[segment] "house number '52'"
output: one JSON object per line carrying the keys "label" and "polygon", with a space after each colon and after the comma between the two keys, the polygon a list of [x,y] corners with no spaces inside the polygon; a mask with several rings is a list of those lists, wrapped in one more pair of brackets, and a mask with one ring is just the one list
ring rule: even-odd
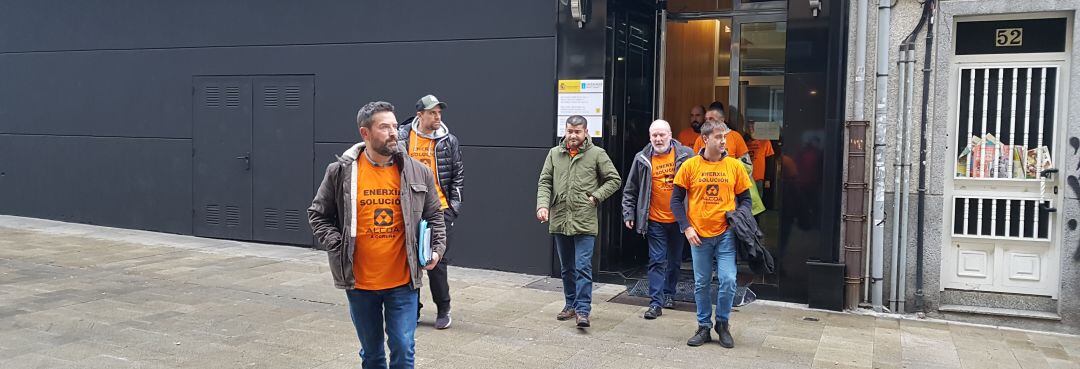
{"label": "house number '52'", "polygon": [[1007,28],[1005,29],[997,29],[995,37],[995,47],[1004,47],[1021,46],[1023,41],[1023,28]]}

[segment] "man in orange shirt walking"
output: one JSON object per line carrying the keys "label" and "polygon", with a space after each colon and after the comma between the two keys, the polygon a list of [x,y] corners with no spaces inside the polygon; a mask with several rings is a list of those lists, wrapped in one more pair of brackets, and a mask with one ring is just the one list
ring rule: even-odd
{"label": "man in orange shirt walking", "polygon": [[[390,352],[389,368],[410,368],[414,366],[416,312],[423,268],[429,271],[436,266],[445,248],[445,227],[439,198],[436,192],[434,178],[426,166],[406,155],[397,141],[397,123],[391,103],[373,101],[361,108],[356,116],[362,141],[343,153],[339,160],[328,165],[322,182],[308,211],[310,225],[317,239],[327,252],[335,287],[346,290],[351,317],[361,345],[360,355],[364,368],[387,368],[384,344],[388,344]],[[419,223],[426,219],[431,230],[431,257],[425,266],[419,260]]]}
{"label": "man in orange shirt walking", "polygon": [[729,328],[729,319],[736,287],[736,249],[734,232],[727,229],[726,213],[743,207],[747,212],[753,204],[749,190],[752,185],[743,163],[727,155],[724,148],[728,131],[724,125],[714,122],[706,122],[701,129],[706,145],[701,154],[686,161],[675,175],[671,204],[673,214],[686,238],[690,242],[695,282],[695,295],[698,328],[693,337],[686,342],[690,346],[699,346],[711,341],[710,329],[714,328],[709,288],[715,269],[719,284],[715,308],[716,321],[715,328],[722,347],[729,348],[735,347]]}
{"label": "man in orange shirt walking", "polygon": [[[454,233],[454,222],[460,213],[464,178],[462,160],[458,139],[449,130],[447,126],[442,120],[442,113],[447,105],[432,95],[425,95],[416,102],[416,116],[405,121],[400,126],[398,135],[399,141],[405,145],[408,155],[426,165],[434,175],[437,185],[436,189],[441,203],[447,231],[447,250]],[[451,299],[447,274],[448,259],[443,255],[442,261],[428,273],[432,297],[437,307],[435,329],[448,329],[451,324]],[[417,319],[419,320],[421,310],[417,310]],[[424,307],[420,302],[419,307]]]}
{"label": "man in orange shirt walking", "polygon": [[673,299],[676,283],[679,277],[683,249],[687,241],[680,231],[670,207],[675,174],[684,162],[695,155],[690,149],[672,138],[669,122],[658,120],[652,123],[649,129],[650,142],[635,158],[626,179],[623,191],[622,207],[624,223],[627,227],[646,237],[649,251],[648,278],[650,300],[650,308],[642,315],[646,319],[655,319],[662,315],[663,308],[671,308],[674,304]]}
{"label": "man in orange shirt walking", "polygon": [[[728,128],[724,111],[718,107],[711,107],[706,113],[706,123],[710,122],[723,126],[723,130],[727,132],[725,135],[725,145],[722,147],[728,156],[745,162],[750,164],[750,159],[748,155],[749,151],[745,142],[741,135],[737,132]],[[697,138],[693,147],[695,154],[700,154],[702,149],[705,147],[704,133]]]}

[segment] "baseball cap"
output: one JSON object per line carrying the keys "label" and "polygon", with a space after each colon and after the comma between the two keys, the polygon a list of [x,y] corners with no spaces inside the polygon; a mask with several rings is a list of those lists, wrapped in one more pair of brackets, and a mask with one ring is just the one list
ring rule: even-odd
{"label": "baseball cap", "polygon": [[420,98],[416,104],[417,111],[429,110],[435,108],[437,105],[443,109],[447,109],[447,105],[443,102],[439,101],[435,96],[429,94],[424,96]]}

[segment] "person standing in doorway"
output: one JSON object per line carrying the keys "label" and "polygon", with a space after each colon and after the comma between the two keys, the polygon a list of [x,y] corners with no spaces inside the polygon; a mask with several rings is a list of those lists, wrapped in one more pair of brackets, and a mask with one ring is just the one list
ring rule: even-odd
{"label": "person standing in doorway", "polygon": [[[356,144],[342,154],[339,160],[329,165],[308,211],[309,223],[316,238],[327,251],[335,287],[346,290],[350,312],[361,346],[359,353],[364,368],[387,368],[384,342],[390,351],[389,368],[413,368],[415,348],[415,317],[422,274],[421,269],[433,270],[444,252],[445,230],[438,194],[424,189],[435,187],[434,177],[424,165],[406,155],[397,140],[397,122],[392,104],[380,101],[368,103],[359,110],[356,119],[363,142]],[[419,223],[426,219],[431,229],[432,259],[425,265],[420,265],[418,254]]]}
{"label": "person standing in doorway", "polygon": [[[740,134],[728,128],[725,115],[723,109],[715,102],[706,113],[706,122],[723,125],[724,129],[727,133],[725,139],[726,145],[723,147],[728,156],[741,160],[749,164],[751,162],[748,155],[749,151],[745,142]],[[694,152],[699,155],[705,146],[704,135],[701,135],[694,144]]]}
{"label": "person standing in doorway", "polygon": [[[735,347],[730,331],[729,320],[736,287],[736,253],[734,232],[727,229],[726,213],[740,208],[749,211],[752,202],[749,190],[752,185],[743,163],[727,155],[724,149],[728,131],[724,125],[713,122],[706,122],[701,129],[706,145],[701,154],[686,161],[675,175],[671,207],[680,229],[691,245],[695,285],[694,291],[697,310],[697,331],[686,343],[690,346],[698,346],[711,341],[711,329],[716,328],[721,346],[727,348]],[[715,307],[716,324],[712,322],[712,306],[709,289],[714,271],[717,275],[719,286]]]}
{"label": "person standing in doorway", "polygon": [[775,153],[771,141],[767,139],[758,139],[755,135],[755,120],[748,120],[748,136],[750,140],[747,145],[752,164],[752,176],[759,194],[764,194],[766,159],[776,154]]}
{"label": "person standing in doorway", "polygon": [[670,124],[662,119],[652,123],[649,129],[650,143],[635,156],[624,185],[622,203],[623,219],[626,227],[648,238],[648,276],[650,307],[642,316],[650,321],[662,315],[663,308],[673,308],[675,288],[679,277],[682,254],[686,239],[679,229],[671,210],[671,196],[675,174],[680,166],[694,155],[691,149],[672,139]]}
{"label": "person standing in doorway", "polygon": [[[457,139],[442,120],[442,113],[446,108],[446,104],[432,95],[427,95],[420,98],[416,104],[417,115],[408,119],[400,125],[398,138],[405,146],[409,155],[430,169],[438,185],[436,189],[439,197],[447,232],[446,244],[448,249],[454,234],[454,223],[460,213],[462,203],[463,173],[462,157]],[[428,272],[431,294],[437,309],[435,329],[448,329],[452,323],[449,286],[447,268],[449,260],[444,253],[441,261],[435,268]],[[424,304],[418,303],[417,319],[420,320],[420,310]]]}
{"label": "person standing in doorway", "polygon": [[538,181],[536,217],[540,222],[549,222],[549,232],[553,235],[560,262],[565,301],[564,307],[556,318],[561,321],[575,319],[579,328],[590,327],[592,286],[592,258],[598,227],[598,205],[618,190],[621,184],[621,177],[604,149],[593,145],[588,135],[587,121],[584,117],[575,115],[568,118],[565,127],[565,134],[561,144],[549,150]]}
{"label": "person standing in doorway", "polygon": [[691,108],[689,118],[690,127],[681,130],[678,135],[678,141],[688,148],[693,147],[695,142],[700,138],[700,128],[705,120],[705,109],[702,105],[698,105]]}

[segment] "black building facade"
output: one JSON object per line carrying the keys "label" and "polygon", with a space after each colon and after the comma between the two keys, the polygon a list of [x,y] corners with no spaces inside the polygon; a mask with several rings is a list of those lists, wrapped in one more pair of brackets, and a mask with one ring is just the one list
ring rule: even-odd
{"label": "black building facade", "polygon": [[[630,167],[626,157],[644,146],[646,126],[657,116],[661,37],[668,14],[668,2],[598,0],[588,2],[589,16],[583,25],[572,18],[569,2],[522,0],[492,1],[331,2],[133,2],[0,2],[0,128],[0,214],[210,237],[312,246],[305,210],[328,162],[358,140],[355,111],[367,101],[386,100],[397,105],[399,120],[412,115],[415,100],[430,92],[449,104],[445,123],[461,141],[466,170],[464,205],[451,253],[455,265],[549,275],[556,264],[546,226],[534,220],[536,178],[547,149],[556,142],[556,82],[561,79],[604,79],[605,87],[604,136],[593,139],[609,151],[623,174]],[[766,1],[765,11],[785,16],[787,31],[782,107],[787,117],[780,142],[794,151],[812,149],[798,137],[821,137],[812,147],[818,154],[801,173],[814,191],[782,209],[813,208],[820,221],[803,224],[803,233],[776,240],[788,250],[791,268],[764,295],[792,301],[806,301],[813,289],[841,292],[842,281],[830,279],[814,288],[805,281],[817,272],[806,261],[839,262],[839,207],[844,63],[847,17],[843,2],[827,2],[815,17],[805,1]],[[617,198],[603,205],[604,226],[598,243],[597,268],[607,280],[635,278],[624,266],[641,262],[640,241],[620,226]],[[746,0],[738,14],[760,10]]]}

